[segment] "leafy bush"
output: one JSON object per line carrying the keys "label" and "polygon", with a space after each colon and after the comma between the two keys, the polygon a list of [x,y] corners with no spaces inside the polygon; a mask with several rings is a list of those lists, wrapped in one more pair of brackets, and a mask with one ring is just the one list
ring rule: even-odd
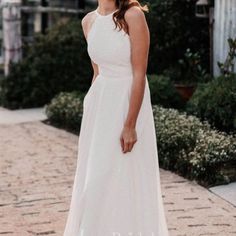
{"label": "leafy bush", "polygon": [[152,104],[157,104],[167,108],[179,108],[177,109],[183,108],[184,104],[179,94],[178,94],[171,81],[168,77],[160,75],[161,76],[155,75],[149,75],[147,76],[148,78],[151,95]]}
{"label": "leafy bush", "polygon": [[142,2],[147,2],[150,10],[146,15],[150,31],[151,42],[150,43],[150,49],[148,71],[149,74],[162,74],[164,70],[170,67],[174,67],[178,64],[178,60],[183,57],[187,48],[190,48],[194,52],[199,52],[201,58],[203,59],[202,64],[205,69],[209,69],[209,65],[208,61],[209,55],[209,38],[208,19],[200,19],[195,16],[195,5],[197,0],[149,0]]}
{"label": "leafy bush", "polygon": [[194,53],[188,48],[185,53],[183,58],[179,60],[178,59],[179,67],[179,76],[178,73],[175,77],[175,81],[176,81],[181,84],[194,85],[201,81],[205,81],[207,79],[207,75],[205,70],[203,70],[200,64],[201,60],[199,53],[197,52]]}
{"label": "leafy bush", "polygon": [[[153,106],[154,117],[157,135],[157,141],[159,156],[160,166],[170,170],[175,171],[180,174],[191,179],[195,179],[200,183],[206,185],[213,185],[236,180],[236,172],[234,168],[236,164],[236,137],[211,129],[207,123],[203,123],[197,118],[193,116],[187,116],[185,113],[181,114],[177,111],[172,109],[165,109],[157,106]],[[233,170],[230,173],[229,170]]]}
{"label": "leafy bush", "polygon": [[[197,179],[204,183],[205,182],[211,183],[224,182],[230,182],[230,177],[224,171],[225,167],[232,165],[231,168],[235,170],[234,166],[232,166],[236,164],[236,141],[235,137],[221,133],[215,130],[199,130],[199,132],[194,150],[188,153],[183,153],[183,158],[185,159],[187,158],[190,162],[191,169],[190,176],[195,179]],[[236,171],[234,177],[235,178],[231,180],[236,180]]]}
{"label": "leafy bush", "polygon": [[34,107],[41,106],[47,103],[57,94],[62,91],[68,91],[79,90],[84,92],[88,89],[92,75],[89,57],[88,58],[86,47],[86,42],[83,35],[80,21],[71,21],[66,23],[62,23],[52,28],[47,35],[39,35],[37,36],[33,45],[27,49],[27,56],[19,63],[11,66],[11,72],[9,76],[1,81],[1,100],[2,105],[13,109],[23,107]]}
{"label": "leafy bush", "polygon": [[235,71],[235,67],[236,51],[236,38],[230,38],[228,39],[229,51],[227,57],[224,63],[218,62],[218,64],[221,74],[226,76],[227,77],[233,75]]}
{"label": "leafy bush", "polygon": [[[153,105],[153,110],[156,132],[160,166],[166,169],[174,171],[190,179],[195,180],[204,185],[215,185],[221,183],[225,183],[236,180],[236,137],[211,129],[209,124],[205,122],[201,122],[196,116],[189,116],[185,113],[181,113],[173,109],[168,109]],[[83,95],[72,93],[61,93],[56,96],[46,108],[47,115],[51,123],[55,125],[69,130],[78,133],[80,127],[83,110]]]}
{"label": "leafy bush", "polygon": [[81,122],[83,110],[83,98],[84,94],[80,95],[77,93],[70,93],[62,92],[59,94],[54,98],[52,100],[49,105],[46,106],[46,113],[51,123],[57,126],[70,130],[74,132],[79,133],[79,130]]}
{"label": "leafy bush", "polygon": [[232,75],[228,77],[221,76],[213,80],[205,85],[201,85],[197,90],[187,105],[187,110],[189,114],[195,115],[199,117],[203,120],[207,120],[211,125],[221,130],[229,132],[231,131],[235,132],[236,128],[236,75]]}
{"label": "leafy bush", "polygon": [[185,114],[180,114],[177,110],[171,109],[166,109],[153,105],[154,118],[157,131],[158,146],[160,158],[160,162],[161,166],[168,169],[177,170],[179,167],[179,159],[181,155],[182,150],[189,152],[193,150],[196,144],[196,140],[198,135],[199,129],[204,129],[207,125],[201,123],[199,119],[193,116],[188,116]]}

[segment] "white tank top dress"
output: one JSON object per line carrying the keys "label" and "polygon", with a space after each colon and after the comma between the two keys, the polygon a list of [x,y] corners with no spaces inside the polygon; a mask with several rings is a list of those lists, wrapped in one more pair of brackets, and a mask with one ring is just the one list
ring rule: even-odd
{"label": "white tank top dress", "polygon": [[136,124],[137,140],[131,152],[123,153],[120,142],[120,137],[128,111],[133,77],[131,58],[131,45],[129,35],[123,30],[116,29],[112,17],[114,12],[107,15],[101,15],[96,8],[95,12],[96,16],[87,36],[87,49],[90,57],[98,66],[100,72],[90,87],[83,101],[83,113],[79,136],[77,164],[68,216],[63,236],[168,236],[168,232],[163,203],[160,182],[156,136],[148,82],[145,76],[146,83],[143,100]]}

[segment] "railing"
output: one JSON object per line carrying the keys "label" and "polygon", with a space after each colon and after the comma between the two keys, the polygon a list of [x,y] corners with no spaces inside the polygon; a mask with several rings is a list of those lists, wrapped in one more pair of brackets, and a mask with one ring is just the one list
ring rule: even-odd
{"label": "railing", "polygon": [[63,13],[76,14],[83,13],[86,11],[82,9],[73,9],[57,7],[53,7],[47,6],[49,7],[37,6],[21,6],[21,10],[24,12],[29,13]]}

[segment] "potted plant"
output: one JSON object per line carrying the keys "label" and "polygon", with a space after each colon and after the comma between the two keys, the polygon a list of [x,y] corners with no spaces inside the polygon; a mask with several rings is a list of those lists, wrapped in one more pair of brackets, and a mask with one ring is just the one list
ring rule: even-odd
{"label": "potted plant", "polygon": [[184,101],[188,101],[190,99],[194,92],[199,81],[203,81],[206,77],[207,75],[205,70],[203,70],[200,64],[200,56],[198,52],[193,53],[189,48],[188,48],[185,53],[183,59],[178,60],[178,72],[175,77],[175,81],[174,85],[178,92],[180,94]]}

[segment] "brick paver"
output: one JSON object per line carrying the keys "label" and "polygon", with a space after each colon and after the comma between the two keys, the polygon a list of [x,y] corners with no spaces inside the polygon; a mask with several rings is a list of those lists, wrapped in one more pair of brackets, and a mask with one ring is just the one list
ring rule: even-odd
{"label": "brick paver", "polygon": [[[68,211],[76,165],[78,137],[74,135],[39,122],[10,125],[0,125],[0,235],[13,236],[51,235],[62,236]],[[202,187],[192,182],[186,180],[168,171],[161,170],[161,176],[164,201],[170,236],[210,236],[215,235],[219,236],[236,235],[236,211],[235,207]]]}

